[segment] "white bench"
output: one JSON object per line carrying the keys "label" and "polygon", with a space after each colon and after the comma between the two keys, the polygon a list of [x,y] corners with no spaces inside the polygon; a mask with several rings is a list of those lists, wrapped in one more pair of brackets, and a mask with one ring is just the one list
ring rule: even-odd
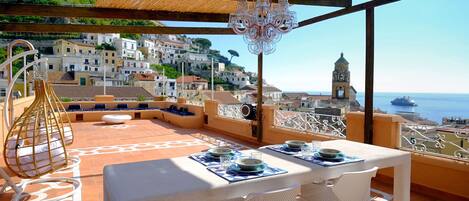
{"label": "white bench", "polygon": [[119,115],[113,114],[115,115],[106,115],[102,116],[102,121],[103,121],[107,124],[118,124],[125,123],[127,121],[132,119],[133,118],[129,115]]}

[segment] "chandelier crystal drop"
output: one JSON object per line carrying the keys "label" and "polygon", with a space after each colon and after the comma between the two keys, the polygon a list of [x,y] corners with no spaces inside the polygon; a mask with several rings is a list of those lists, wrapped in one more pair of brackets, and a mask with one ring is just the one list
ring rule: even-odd
{"label": "chandelier crystal drop", "polygon": [[230,14],[228,26],[233,29],[236,34],[243,35],[245,41],[248,45],[248,48],[250,52],[257,55],[262,53],[267,54],[272,54],[275,50],[275,44],[281,39],[282,35],[289,32],[298,25],[295,12],[289,10],[289,5],[288,0],[278,0],[278,4],[273,4],[268,0],[257,0],[254,8],[250,9],[247,0],[238,0],[238,4],[236,12]]}

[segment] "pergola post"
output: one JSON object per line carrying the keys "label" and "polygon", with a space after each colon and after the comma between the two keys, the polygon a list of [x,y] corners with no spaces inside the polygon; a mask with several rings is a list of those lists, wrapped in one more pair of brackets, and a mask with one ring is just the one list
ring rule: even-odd
{"label": "pergola post", "polygon": [[258,142],[262,142],[263,129],[263,125],[262,121],[263,121],[262,115],[262,111],[263,83],[263,53],[261,52],[258,56],[258,66],[257,85],[257,104],[256,108],[257,126],[257,133],[256,131],[257,136],[257,140]]}
{"label": "pergola post", "polygon": [[366,10],[366,56],[365,63],[366,67],[365,78],[365,111],[364,132],[364,142],[369,144],[373,144],[373,101],[374,69],[374,8],[370,8]]}

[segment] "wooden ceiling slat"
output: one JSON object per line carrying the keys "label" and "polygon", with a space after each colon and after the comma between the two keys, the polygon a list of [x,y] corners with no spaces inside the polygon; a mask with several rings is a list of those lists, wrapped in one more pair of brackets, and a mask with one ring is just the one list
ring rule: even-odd
{"label": "wooden ceiling slat", "polygon": [[139,26],[121,26],[99,25],[92,25],[70,24],[43,24],[21,23],[0,23],[0,31],[9,32],[21,32],[44,33],[91,33],[128,33],[151,34],[189,34],[212,35],[228,35],[235,34],[231,28],[200,27],[161,27]]}
{"label": "wooden ceiling slat", "polygon": [[[237,4],[237,0],[97,0],[96,5],[98,7],[129,9],[148,10],[162,10],[169,11],[190,12],[213,13],[221,13],[228,14],[234,12],[236,9]],[[352,0],[289,0],[290,4],[305,5],[325,6],[340,7],[348,7],[352,5]],[[251,6],[253,5],[255,0],[249,0]],[[279,0],[273,0],[274,4]]]}
{"label": "wooden ceiling slat", "polygon": [[131,19],[154,20],[181,21],[206,22],[227,22],[229,18],[229,14],[203,13],[186,12],[160,11],[136,10],[113,8],[80,7],[60,6],[41,5],[21,4],[14,4],[0,3],[0,15],[25,16],[34,16],[57,17],[72,17],[95,18]]}

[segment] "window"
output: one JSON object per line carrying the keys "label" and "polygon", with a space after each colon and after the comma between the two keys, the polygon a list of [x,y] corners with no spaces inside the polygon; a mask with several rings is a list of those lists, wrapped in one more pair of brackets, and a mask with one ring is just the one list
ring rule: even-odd
{"label": "window", "polygon": [[110,70],[113,72],[115,72],[115,69],[113,68]]}
{"label": "window", "polygon": [[99,71],[98,70],[98,68],[95,68],[95,72]]}
{"label": "window", "polygon": [[99,60],[95,59],[95,65],[98,65],[98,61]]}
{"label": "window", "polygon": [[89,60],[87,59],[85,59],[84,63],[87,64],[89,63]]}
{"label": "window", "polygon": [[6,95],[6,88],[0,88],[0,95],[1,97],[5,97]]}
{"label": "window", "polygon": [[115,60],[111,60],[111,63],[114,64],[115,64]]}
{"label": "window", "polygon": [[130,74],[130,71],[125,71],[125,74]]}
{"label": "window", "polygon": [[90,50],[88,50],[88,53],[91,54],[93,52]]}
{"label": "window", "polygon": [[85,66],[85,71],[88,71],[88,66]]}
{"label": "window", "polygon": [[80,86],[85,86],[86,84],[86,78],[82,77],[80,77]]}
{"label": "window", "polygon": [[94,40],[94,36],[91,36],[91,40]]}
{"label": "window", "polygon": [[79,53],[82,54],[82,49],[81,50],[80,48]]}
{"label": "window", "polygon": [[105,59],[105,63],[107,64],[108,63],[108,59]]}
{"label": "window", "polygon": [[136,67],[136,63],[133,63],[133,67]]}
{"label": "window", "polygon": [[74,65],[70,65],[70,70],[73,71],[74,71],[75,66]]}
{"label": "window", "polygon": [[53,69],[53,65],[51,64],[49,64],[49,70],[52,70]]}
{"label": "window", "polygon": [[60,53],[60,49],[58,48],[57,47],[57,52]]}
{"label": "window", "polygon": [[112,57],[116,56],[115,55],[115,53],[112,53]]}
{"label": "window", "polygon": [[71,52],[70,48],[65,49],[68,51],[66,52]]}
{"label": "window", "polygon": [[105,56],[108,56],[108,52],[107,53],[106,51]]}

